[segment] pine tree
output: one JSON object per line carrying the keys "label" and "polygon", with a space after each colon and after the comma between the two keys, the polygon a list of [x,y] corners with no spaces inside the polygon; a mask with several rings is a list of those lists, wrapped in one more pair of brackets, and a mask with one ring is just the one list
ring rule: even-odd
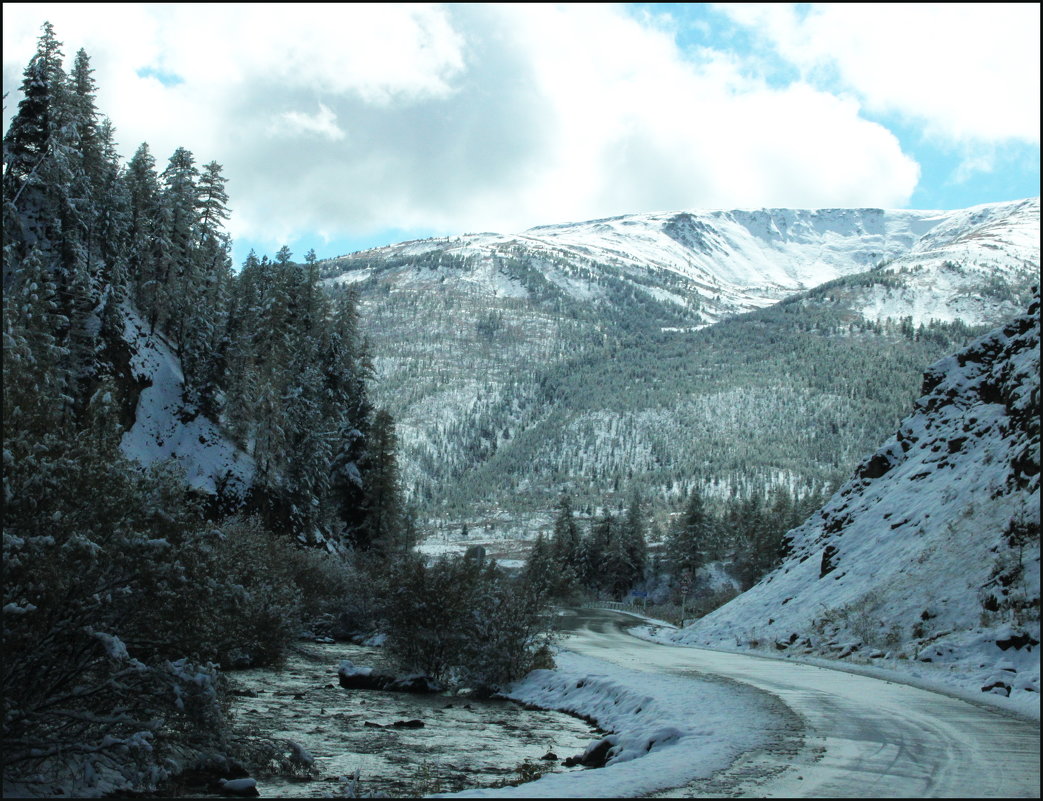
{"label": "pine tree", "polygon": [[548,594],[557,586],[559,578],[559,567],[552,553],[550,545],[541,533],[537,536],[529,555],[522,576],[524,582],[541,594]]}
{"label": "pine tree", "polygon": [[628,547],[627,537],[623,527],[617,520],[606,513],[603,523],[610,533],[604,558],[601,577],[603,585],[612,596],[614,600],[620,600],[628,589],[633,585],[635,574]]}
{"label": "pine tree", "polygon": [[611,583],[606,569],[606,565],[613,533],[613,517],[606,511],[600,519],[592,522],[589,533],[584,540],[585,585],[595,593],[608,590]]}
{"label": "pine tree", "polygon": [[670,535],[668,543],[668,550],[670,559],[676,571],[693,573],[704,564],[706,551],[713,538],[713,521],[706,511],[697,485],[692,490],[683,513]]}
{"label": "pine tree", "polygon": [[192,289],[199,301],[187,309],[185,325],[183,367],[188,387],[189,400],[196,403],[204,410],[217,414],[216,399],[224,367],[223,349],[227,346],[226,333],[231,281],[230,256],[231,244],[228,235],[221,230],[222,223],[229,215],[227,205],[228,197],[224,188],[226,181],[217,162],[211,162],[205,166],[198,185],[197,218],[198,241],[193,254]]}
{"label": "pine tree", "polygon": [[162,227],[161,192],[155,161],[146,142],[142,143],[128,164],[123,181],[129,205],[128,243],[128,269],[132,296],[138,309],[153,329],[159,314],[159,307],[162,301],[160,265],[165,251],[169,249],[167,233]]}
{"label": "pine tree", "polygon": [[631,584],[637,583],[643,579],[647,566],[647,546],[640,497],[635,489],[632,494],[626,516],[623,522],[621,536],[623,540],[628,562],[631,567]]}
{"label": "pine tree", "polygon": [[553,592],[559,597],[569,597],[579,588],[580,580],[579,572],[581,568],[581,538],[574,516],[569,495],[564,492],[559,499],[558,513],[555,519],[550,545],[552,555],[559,568],[559,581]]}
{"label": "pine tree", "polygon": [[63,55],[51,24],[47,22],[39,39],[36,52],[25,69],[21,88],[23,97],[4,137],[4,159],[3,192],[5,201],[15,213],[10,215],[5,208],[4,231],[6,244],[15,246],[13,256],[24,259],[31,248],[37,248],[45,260],[60,249],[62,212],[67,188],[71,183],[67,148],[63,136],[64,116],[68,107],[66,78],[62,65]]}
{"label": "pine tree", "polygon": [[186,349],[186,334],[191,312],[201,301],[201,266],[196,258],[198,206],[197,171],[193,154],[185,148],[178,147],[160,177],[163,185],[161,200],[163,216],[162,223],[168,242],[168,250],[161,254],[160,285],[163,295],[159,308],[160,315],[157,321],[180,357]]}
{"label": "pine tree", "polygon": [[381,409],[376,412],[367,439],[367,453],[361,471],[363,494],[362,508],[364,517],[361,527],[351,534],[355,547],[364,550],[372,548],[382,555],[390,555],[403,552],[416,544],[407,540],[408,533],[395,453],[397,441],[393,419],[387,411]]}
{"label": "pine tree", "polygon": [[[65,326],[58,309],[57,292],[50,270],[45,268],[40,252],[34,249],[20,266],[3,298],[4,343],[3,350],[5,383],[3,397],[6,447],[15,455],[19,452],[13,444],[16,431],[28,438],[37,438],[62,432],[71,411],[71,399],[68,395],[68,377],[63,368],[67,352],[59,343],[59,333]],[[31,458],[32,449],[31,440],[26,439],[24,458]],[[15,248],[9,246],[5,248],[5,255]]]}

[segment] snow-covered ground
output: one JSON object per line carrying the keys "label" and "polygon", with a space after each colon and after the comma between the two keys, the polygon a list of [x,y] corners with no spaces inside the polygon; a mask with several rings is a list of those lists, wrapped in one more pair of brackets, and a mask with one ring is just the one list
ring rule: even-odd
{"label": "snow-covered ground", "polygon": [[[536,781],[509,788],[464,791],[452,797],[578,798],[638,796],[679,786],[727,767],[740,753],[768,744],[771,731],[782,724],[777,715],[756,693],[732,685],[685,676],[645,672],[626,668],[592,657],[565,651],[556,654],[557,669],[534,671],[511,688],[507,697],[544,708],[567,711],[595,719],[602,729],[613,732],[605,737],[611,744],[608,764],[603,768],[546,776]],[[588,746],[588,751],[600,743],[597,739]]]}
{"label": "snow-covered ground", "polygon": [[[641,641],[620,629],[618,613],[586,609],[569,617],[573,633],[565,642],[555,671],[535,671],[510,689],[510,696],[524,702],[589,716],[611,735],[591,742],[588,752],[606,739],[612,747],[607,767],[555,775],[515,787],[466,791],[460,797],[632,797],[636,796],[841,797],[959,796],[973,785],[975,797],[1035,797],[1039,784],[1039,724],[980,708],[983,700],[915,676],[833,663],[807,664],[795,658],[766,658],[722,650]],[[645,620],[643,635],[655,639],[656,622]]]}
{"label": "snow-covered ground", "polygon": [[124,309],[125,328],[124,337],[131,350],[130,367],[135,381],[145,385],[139,396],[133,426],[122,436],[121,449],[125,456],[147,466],[168,460],[175,462],[190,487],[212,495],[220,481],[225,483],[225,493],[243,496],[253,479],[254,466],[250,458],[225,438],[214,423],[199,413],[187,413],[183,395],[184,380],[178,359],[159,334],[151,334],[135,310],[128,304]]}
{"label": "snow-covered ground", "polygon": [[[987,665],[994,643],[984,642],[984,637],[971,635],[968,639],[970,647],[967,652],[976,651],[978,656],[959,664],[937,664],[885,656],[874,658],[853,655],[842,660],[823,658],[816,655],[781,652],[773,646],[751,647],[730,647],[719,646],[713,649],[724,653],[751,654],[784,662],[800,663],[859,674],[886,681],[896,681],[911,686],[960,698],[976,704],[983,704],[1036,721],[1040,721],[1040,706],[1038,693],[1016,693],[1011,697],[993,693],[982,693],[980,688],[981,664],[984,659]],[[648,622],[628,629],[633,636],[653,642],[680,647],[700,647],[681,644],[675,638],[675,626],[650,619]],[[1032,655],[1014,653],[1011,665],[1020,664],[1024,673],[1037,661]]]}
{"label": "snow-covered ground", "polygon": [[914,326],[936,320],[950,322],[957,319],[971,325],[983,325],[1020,313],[1019,302],[1006,291],[1010,285],[1028,286],[1032,281],[1038,282],[1040,229],[1039,224],[1039,197],[1011,203],[983,205],[950,213],[946,220],[922,237],[910,251],[883,267],[884,271],[901,279],[901,285],[896,287],[876,285],[868,288],[857,304],[865,317],[878,321],[910,317]]}

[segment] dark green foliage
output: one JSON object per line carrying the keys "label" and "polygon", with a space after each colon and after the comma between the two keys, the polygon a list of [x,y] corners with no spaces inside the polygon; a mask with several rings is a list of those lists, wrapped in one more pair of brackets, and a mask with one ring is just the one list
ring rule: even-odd
{"label": "dark green foliage", "polygon": [[407,555],[390,564],[381,592],[387,651],[404,670],[421,672],[443,682],[491,691],[539,666],[546,666],[549,634],[543,612],[545,597],[541,580],[525,581],[509,580],[494,564],[467,557],[443,558],[427,567],[419,556]]}
{"label": "dark green foliage", "polygon": [[678,572],[693,573],[707,561],[714,547],[716,522],[706,513],[699,488],[695,486],[691,493],[683,513],[670,535],[667,548],[670,561]]}
{"label": "dark green foliage", "polygon": [[231,287],[231,305],[221,349],[220,384],[225,390],[222,416],[236,440],[253,456],[258,469],[251,502],[272,527],[288,530],[306,542],[340,541],[359,549],[412,536],[398,484],[393,420],[385,410],[375,413],[368,400],[366,383],[371,371],[358,329],[354,295],[349,291],[329,293],[321,289],[314,259],[298,265],[284,246],[274,263],[251,253]]}
{"label": "dark green foliage", "polygon": [[[4,621],[4,662],[0,683],[7,707],[2,735],[5,784],[43,780],[36,791],[49,794],[47,781],[71,780],[89,765],[110,770],[114,786],[142,786],[146,776],[162,777],[166,758],[220,751],[227,747],[218,675],[206,663],[243,664],[276,660],[299,626],[299,594],[284,566],[286,545],[247,523],[231,523],[218,530],[204,521],[186,497],[182,477],[166,472],[140,475],[119,456],[110,393],[99,391],[88,406],[84,424],[68,422],[41,434],[37,423],[50,414],[45,406],[24,406],[17,396],[5,410]],[[5,359],[8,379],[24,379],[15,359]]]}
{"label": "dark green foliage", "polygon": [[580,586],[581,538],[571,505],[571,500],[567,494],[563,494],[559,501],[558,510],[550,543],[550,553],[554,563],[557,567],[557,577],[551,592],[553,596],[566,600],[576,593]]}
{"label": "dark green foliage", "polygon": [[543,535],[539,533],[528,556],[522,575],[523,580],[540,593],[550,596],[560,581],[560,565],[555,559],[550,545]]}
{"label": "dark green foliage", "polygon": [[[0,745],[5,792],[53,795],[64,785],[91,794],[151,791],[157,781],[199,759],[222,759],[229,747],[219,667],[277,663],[303,624],[331,629],[347,595],[350,571],[339,554],[301,554],[289,534],[338,552],[344,527],[379,516],[372,539],[391,554],[415,536],[397,494],[393,424],[386,414],[374,416],[365,395],[369,368],[357,329],[354,297],[320,292],[313,254],[302,267],[283,249],[276,264],[254,259],[237,279],[230,271],[225,181],[215,161],[198,171],[192,153],[179,147],[161,176],[145,144],[124,169],[115,154],[111,126],[98,115],[90,59],[80,50],[67,77],[53,29],[47,24],[23,83],[24,97],[5,137],[3,361],[4,371],[4,658],[0,681],[6,707]],[[148,382],[130,367],[136,349],[154,348],[152,355],[176,354],[185,379],[178,416],[184,423],[203,413],[251,451],[260,473],[250,497],[259,519],[233,497],[202,497],[190,491],[175,462],[145,468],[124,458],[118,443],[133,423],[139,395]],[[151,337],[148,344],[125,339],[142,319]],[[360,511],[338,493],[346,483],[360,490]]]}
{"label": "dark green foliage", "polygon": [[547,589],[553,599],[573,602],[580,595],[607,596],[619,599],[644,579],[647,571],[648,559],[644,520],[640,501],[635,492],[625,516],[616,518],[606,511],[603,516],[593,521],[586,536],[581,536],[567,494],[561,495],[553,536],[549,542],[539,534],[530,553],[523,575],[526,581]]}

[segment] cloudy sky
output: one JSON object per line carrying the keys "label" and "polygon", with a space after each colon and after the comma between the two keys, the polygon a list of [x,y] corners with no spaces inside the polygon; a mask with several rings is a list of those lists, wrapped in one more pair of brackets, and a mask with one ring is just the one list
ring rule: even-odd
{"label": "cloudy sky", "polygon": [[698,208],[858,206],[952,208],[1039,195],[1040,109],[1040,5],[894,4],[846,5],[374,5],[350,4],[136,5],[3,4],[4,124],[18,105],[20,79],[45,19],[53,23],[69,60],[81,46],[93,58],[101,111],[112,119],[125,157],[147,140],[161,166],[178,145],[191,148],[200,163],[217,159],[229,179],[237,262],[252,247],[269,254],[286,242],[299,257],[311,246],[322,257],[414,237],[478,231],[517,232],[533,225],[641,212]]}

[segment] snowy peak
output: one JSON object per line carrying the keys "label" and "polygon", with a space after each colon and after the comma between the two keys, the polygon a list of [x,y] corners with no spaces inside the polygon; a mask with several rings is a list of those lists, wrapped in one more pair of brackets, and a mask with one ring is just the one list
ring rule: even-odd
{"label": "snowy peak", "polygon": [[[583,303],[606,299],[605,282],[621,281],[632,289],[692,312],[694,321],[707,323],[764,306],[827,282],[865,272],[890,262],[889,275],[916,273],[919,277],[890,282],[892,290],[900,283],[910,285],[905,297],[873,291],[860,298],[856,310],[872,318],[914,316],[914,322],[955,319],[948,306],[987,279],[1000,292],[999,281],[1022,282],[1028,264],[1038,264],[1039,212],[1038,198],[950,212],[867,209],[790,210],[786,209],[691,211],[630,215],[582,222],[539,226],[515,235],[485,233],[408,242],[354,254],[327,262],[327,275],[339,282],[359,282],[378,275],[397,283],[430,276],[429,270],[451,265],[457,277],[490,297],[530,298],[541,294],[516,268],[522,264],[558,293]],[[1000,319],[993,304],[969,304],[955,314],[973,324]],[[966,275],[959,280],[947,279],[939,290],[929,286],[941,265],[956,263]]]}
{"label": "snowy peak", "polygon": [[[706,644],[777,643],[778,648],[843,656],[890,651],[927,662],[957,662],[980,659],[984,652],[994,662],[1012,663],[1000,686],[1005,694],[1022,690],[1038,693],[1039,651],[1009,652],[1011,637],[1022,643],[1039,643],[1040,407],[1040,325],[1038,292],[1028,313],[927,369],[922,396],[893,438],[861,464],[850,481],[815,515],[787,535],[791,553],[779,568],[746,593],[677,635],[682,641]],[[998,668],[991,663],[972,666],[985,689]]]}
{"label": "snowy peak", "polygon": [[682,273],[718,281],[738,289],[754,290],[768,286],[790,291],[806,288],[851,272],[868,269],[883,259],[907,251],[936,221],[930,212],[888,212],[876,209],[836,209],[812,210],[764,209],[760,210],[698,211],[626,217],[562,226],[546,226],[533,230],[544,240],[585,249],[590,254],[606,250],[637,263],[642,260]]}
{"label": "snowy peak", "polygon": [[997,320],[1011,317],[1023,307],[1032,286],[1038,283],[1040,226],[1039,198],[1033,198],[1011,203],[986,205],[949,213],[947,218],[922,237],[909,252],[886,265],[881,272],[889,280],[864,291],[854,304],[866,318],[878,320],[909,317],[915,325],[933,320],[950,321],[958,319],[973,325],[992,325]]}
{"label": "snowy peak", "polygon": [[1039,197],[1006,203],[988,204],[948,213],[945,219],[920,238],[912,250],[910,256],[934,253],[962,246],[979,246],[999,250],[1023,249],[1028,254],[1039,253]]}

